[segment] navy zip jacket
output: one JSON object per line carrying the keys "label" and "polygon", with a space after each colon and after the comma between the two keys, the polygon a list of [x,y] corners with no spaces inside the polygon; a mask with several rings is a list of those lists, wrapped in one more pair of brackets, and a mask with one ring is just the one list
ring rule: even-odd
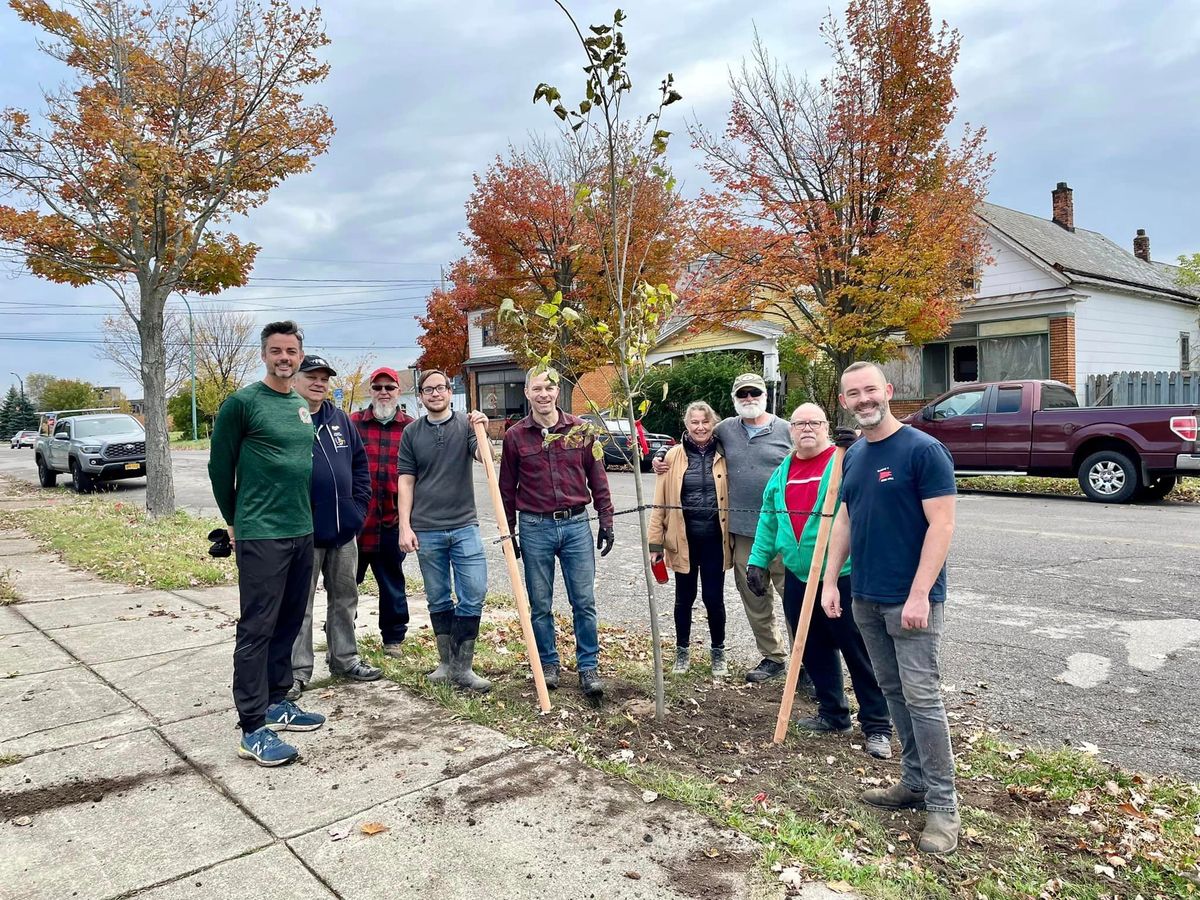
{"label": "navy zip jacket", "polygon": [[326,400],[313,416],[314,435],[311,492],[314,543],[316,547],[340,547],[354,539],[363,526],[371,498],[371,480],[367,456],[358,431],[347,415]]}

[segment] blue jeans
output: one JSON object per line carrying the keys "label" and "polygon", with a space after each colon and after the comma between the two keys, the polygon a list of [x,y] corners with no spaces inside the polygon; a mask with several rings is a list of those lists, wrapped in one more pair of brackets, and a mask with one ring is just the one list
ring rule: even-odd
{"label": "blue jeans", "polygon": [[586,516],[580,515],[564,520],[521,512],[519,516],[519,538],[532,617],[532,623],[541,662],[545,665],[559,665],[552,607],[555,557],[558,558],[572,612],[576,643],[577,670],[597,669],[599,651],[597,619],[594,594],[595,554],[592,530]]}
{"label": "blue jeans", "polygon": [[878,684],[886,699],[901,747],[901,782],[913,791],[927,790],[925,801],[927,810],[948,812],[957,810],[954,763],[947,717],[940,691],[939,651],[944,625],[944,602],[931,603],[927,629],[906,629],[901,627],[902,604],[884,604],[853,598],[853,616],[869,654]]}
{"label": "blue jeans", "polygon": [[[429,613],[451,612],[460,617],[480,617],[487,588],[487,565],[478,525],[469,525],[445,531],[416,531],[419,546],[417,553],[424,584]],[[451,600],[452,587],[458,603]]]}

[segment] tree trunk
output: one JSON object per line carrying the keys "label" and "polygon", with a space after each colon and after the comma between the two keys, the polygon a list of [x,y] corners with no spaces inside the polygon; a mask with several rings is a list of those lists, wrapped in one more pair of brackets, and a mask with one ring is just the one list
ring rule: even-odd
{"label": "tree trunk", "polygon": [[146,463],[147,479],[146,508],[149,515],[155,517],[171,515],[175,510],[175,499],[169,443],[166,386],[166,359],[163,314],[166,296],[155,296],[154,291],[144,288],[141,298],[140,320],[138,326],[141,345],[140,371],[144,394],[144,410],[146,438]]}

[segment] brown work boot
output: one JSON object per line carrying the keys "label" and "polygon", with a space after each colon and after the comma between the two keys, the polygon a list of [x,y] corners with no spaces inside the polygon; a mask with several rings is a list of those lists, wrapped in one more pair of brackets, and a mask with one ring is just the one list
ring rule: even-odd
{"label": "brown work boot", "polygon": [[861,797],[863,802],[876,807],[888,809],[925,809],[925,791],[914,791],[901,782],[885,788],[872,788],[864,791]]}
{"label": "brown work boot", "polygon": [[953,852],[957,848],[960,829],[960,814],[956,811],[928,811],[927,821],[918,845],[920,851],[933,854],[941,854]]}

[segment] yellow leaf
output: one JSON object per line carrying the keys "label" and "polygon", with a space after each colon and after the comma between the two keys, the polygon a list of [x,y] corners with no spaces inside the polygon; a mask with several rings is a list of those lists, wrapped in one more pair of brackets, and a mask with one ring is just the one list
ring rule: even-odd
{"label": "yellow leaf", "polygon": [[377,822],[371,822],[360,825],[360,831],[364,834],[370,836],[381,833],[387,832],[391,829],[387,826]]}
{"label": "yellow leaf", "polygon": [[853,890],[853,886],[844,880],[837,880],[839,881],[826,882],[826,886],[828,889],[837,893],[851,893]]}

